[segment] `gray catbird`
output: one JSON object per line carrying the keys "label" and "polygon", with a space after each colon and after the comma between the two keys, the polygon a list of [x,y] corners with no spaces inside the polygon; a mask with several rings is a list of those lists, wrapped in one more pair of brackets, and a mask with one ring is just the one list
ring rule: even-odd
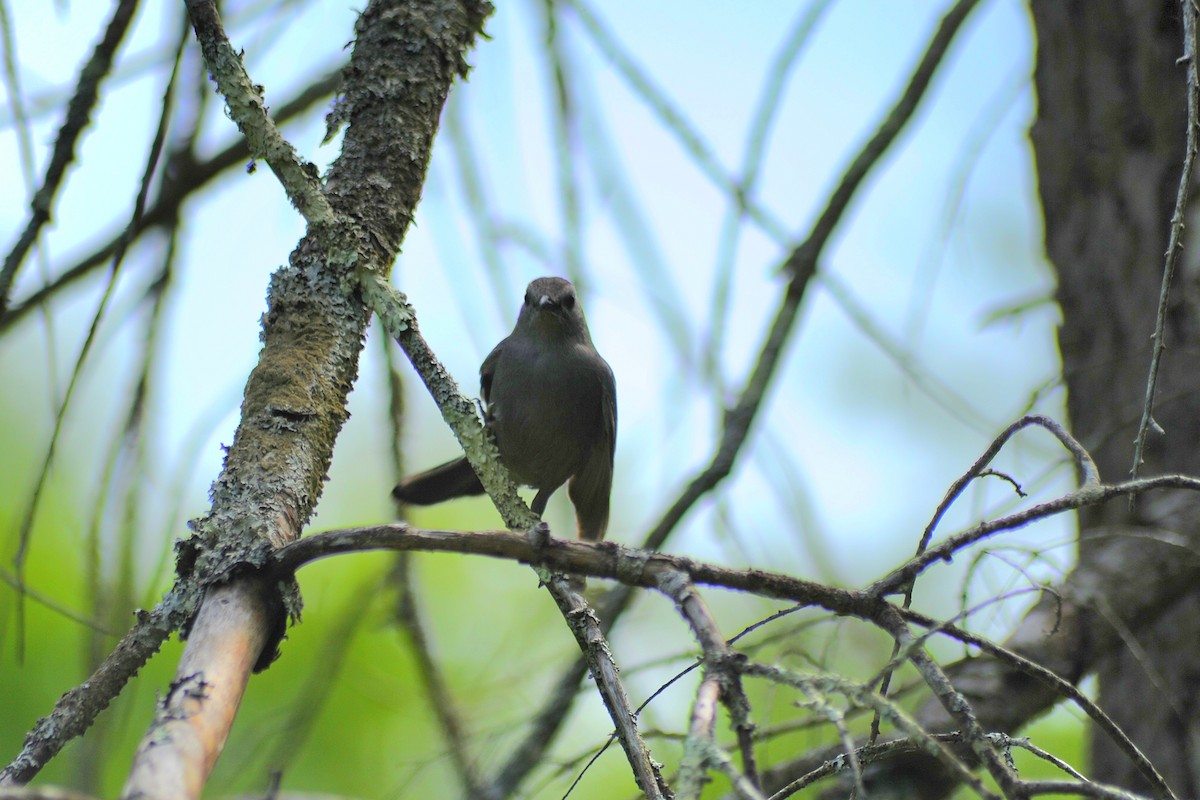
{"label": "gray catbird", "polygon": [[[517,482],[538,489],[531,508],[540,518],[553,492],[569,480],[569,495],[576,509],[579,536],[593,541],[603,538],[608,521],[616,431],[616,397],[613,371],[594,347],[572,283],[561,278],[543,277],[530,282],[513,332],[493,349],[480,367],[481,393],[486,412],[486,423],[494,435],[503,462]],[[484,489],[465,456],[403,480],[392,492],[401,501],[425,506],[460,496],[482,494]]]}

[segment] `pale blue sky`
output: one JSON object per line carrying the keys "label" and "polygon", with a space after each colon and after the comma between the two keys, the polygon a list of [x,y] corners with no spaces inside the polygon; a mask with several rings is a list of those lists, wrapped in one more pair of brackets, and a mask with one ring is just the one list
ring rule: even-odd
{"label": "pale blue sky", "polygon": [[[914,123],[862,188],[822,262],[885,335],[920,360],[921,368],[963,401],[956,414],[931,402],[861,330],[823,285],[813,285],[751,446],[726,491],[736,531],[728,532],[708,503],[692,514],[671,548],[714,558],[806,572],[829,562],[840,579],[868,580],[910,551],[944,490],[1057,370],[1051,305],[985,326],[992,311],[1052,293],[1053,278],[1041,259],[1040,220],[1026,131],[1033,114],[1031,30],[1024,5],[1016,0],[985,0],[967,23]],[[613,539],[634,544],[710,453],[720,413],[663,337],[652,299],[689,311],[689,353],[700,356],[727,201],[572,19],[560,31],[577,74],[586,139],[611,144],[616,171],[581,166],[582,250],[592,283],[585,303],[594,338],[618,376],[620,418]],[[303,230],[265,165],[252,175],[236,172],[186,211],[190,225],[171,302],[164,380],[154,398],[163,480],[191,472],[182,518],[198,514],[232,432],[244,379],[256,357],[266,283]],[[770,138],[756,198],[796,236],[802,235],[846,166],[902,87],[948,3],[839,0],[824,14],[790,78]],[[729,175],[739,171],[750,121],[767,70],[789,28],[809,3],[609,2],[591,8],[703,139]],[[561,237],[539,3],[501,3],[475,53],[470,82],[455,89],[454,110],[475,149],[493,216],[526,227],[557,247]],[[502,298],[486,276],[463,198],[459,167],[444,124],[421,206],[394,275],[419,311],[422,331],[470,395],[476,393],[478,362],[511,325],[525,281],[548,270],[518,247],[505,248]],[[134,193],[164,83],[159,73],[111,84],[44,240],[52,269],[122,223]],[[355,11],[342,3],[315,3],[239,25],[239,9],[274,5],[230,2],[228,28],[252,76],[275,102],[343,57]],[[386,519],[391,512],[381,430],[384,396],[376,341],[371,343],[316,528]],[[109,4],[70,4],[69,11],[48,16],[45,3],[21,0],[14,7],[23,88],[32,98],[70,85]],[[739,237],[729,329],[719,361],[728,387],[740,389],[777,302],[782,249],[751,226]],[[84,413],[68,426],[64,450],[85,473],[109,431],[95,429],[122,397],[130,336],[111,332],[85,383]],[[5,396],[30,408],[29,432],[43,443],[49,428],[45,348],[39,324],[0,342],[0,374],[13,377]],[[610,212],[614,179],[635,198],[665,281],[639,275]],[[417,468],[454,452],[454,442],[413,380],[409,462]],[[94,285],[55,305],[58,373],[63,381],[98,297]],[[11,244],[26,220],[15,137],[10,124],[0,134],[0,158],[13,190],[0,194],[0,239]],[[136,63],[177,28],[181,4],[144,4],[124,63]],[[318,114],[285,130],[303,155],[323,166],[337,155],[337,144],[320,146],[324,122]],[[1021,448],[1003,462],[1027,481],[1041,477],[1059,453],[1040,446]],[[996,486],[964,503],[946,524],[966,521],[1007,496]],[[40,171],[60,114],[38,116],[32,141]],[[227,118],[211,115],[201,138],[215,149],[235,134]],[[550,521],[565,532],[570,515],[565,498],[556,498]],[[33,261],[18,280],[18,298],[40,281]],[[1062,393],[1053,393],[1036,408],[1061,418]],[[121,286],[114,309],[126,308],[137,284]],[[781,495],[770,488],[794,474],[800,488]],[[1063,537],[1062,525],[1033,533],[1041,542]],[[205,432],[193,464],[187,443],[195,431]],[[949,207],[962,180],[961,204]]]}

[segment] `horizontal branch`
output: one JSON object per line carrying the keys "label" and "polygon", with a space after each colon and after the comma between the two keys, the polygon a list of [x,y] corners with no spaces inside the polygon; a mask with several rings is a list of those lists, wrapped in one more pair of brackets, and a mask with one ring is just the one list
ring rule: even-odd
{"label": "horizontal branch", "polygon": [[591,542],[550,538],[543,545],[532,544],[525,534],[499,530],[476,532],[420,529],[401,523],[316,533],[280,548],[273,557],[278,568],[288,574],[311,561],[342,553],[376,550],[454,552],[499,558],[558,572],[613,579],[630,586],[656,589],[668,572],[684,573],[695,583],[745,591],[871,619],[890,603],[867,593],[846,590],[759,569],[734,569],[671,555],[624,546],[611,541]]}

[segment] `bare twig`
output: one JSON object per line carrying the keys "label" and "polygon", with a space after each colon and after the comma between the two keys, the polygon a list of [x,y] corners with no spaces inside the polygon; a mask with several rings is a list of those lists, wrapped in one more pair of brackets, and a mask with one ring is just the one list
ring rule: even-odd
{"label": "bare twig", "polygon": [[1197,151],[1197,130],[1200,125],[1200,67],[1198,63],[1197,41],[1198,11],[1194,0],[1180,0],[1183,34],[1183,55],[1180,61],[1186,68],[1187,111],[1186,146],[1168,240],[1153,338],[1153,345],[1142,413],[1135,442],[1131,476],[1136,479],[1143,461],[1143,453],[1148,431],[1163,432],[1152,416],[1160,361],[1165,347],[1165,331],[1170,291],[1181,242],[1194,162]]}
{"label": "bare twig", "polygon": [[950,624],[940,623],[911,611],[903,611],[905,617],[934,631],[939,632],[973,646],[1043,683],[1060,696],[1070,701],[1086,713],[1103,733],[1118,746],[1162,797],[1173,798],[1174,794],[1160,773],[1118,725],[1077,687],[1052,671],[1009,649]]}
{"label": "bare twig", "polygon": [[949,561],[955,553],[967,546],[1002,531],[1021,527],[1033,521],[1084,507],[1102,503],[1115,497],[1132,495],[1155,489],[1174,488],[1200,492],[1200,479],[1182,475],[1164,475],[1112,484],[1086,484],[1067,494],[1000,518],[982,523],[927,550],[869,587],[866,591],[887,594],[903,591],[913,578],[931,564],[941,560]]}
{"label": "bare twig", "polygon": [[1024,796],[1017,786],[1019,780],[1015,772],[1000,756],[978,720],[972,707],[965,697],[953,684],[938,663],[926,653],[920,642],[913,639],[906,626],[892,609],[885,617],[877,621],[883,626],[888,626],[890,616],[893,620],[890,632],[900,643],[901,651],[922,676],[945,710],[958,725],[972,751],[980,760],[1006,797],[1015,800]]}
{"label": "bare twig", "polygon": [[[742,775],[751,786],[758,787],[757,767],[753,746],[754,726],[750,719],[750,705],[743,688],[737,666],[741,656],[734,652],[721,634],[717,622],[687,576],[680,572],[666,571],[659,576],[658,589],[672,599],[691,628],[703,651],[704,679],[701,684],[702,693],[712,680],[720,691],[716,697],[728,708],[742,756]],[[695,788],[702,785],[706,760],[698,757],[698,753],[710,753],[715,744],[712,738],[712,723],[697,725],[697,716],[707,705],[698,692],[689,739],[689,744],[685,746],[685,762],[689,762],[688,783]]]}
{"label": "bare twig", "polygon": [[1077,780],[1084,781],[1088,779],[1068,764],[1068,763],[1049,752],[1032,744],[1027,737],[1018,738],[1010,737],[1005,734],[991,733],[992,739],[1001,739],[1003,746],[1010,748],[1019,748],[1031,753],[1036,757],[1053,765]]}
{"label": "bare twig", "polygon": [[1099,474],[1091,455],[1056,421],[1041,414],[1031,414],[1022,417],[1011,424],[995,438],[989,446],[970,468],[949,488],[923,533],[915,554],[920,555],[926,550],[936,528],[945,513],[972,481],[984,473],[994,458],[1013,435],[1026,427],[1035,426],[1041,427],[1053,434],[1073,456],[1084,485],[1098,484],[1100,480]]}
{"label": "bare twig", "polygon": [[[1057,422],[1043,415],[1031,414],[1023,417],[1011,424],[995,438],[986,450],[966,472],[949,488],[923,533],[916,548],[916,557],[921,557],[926,551],[938,524],[950,507],[973,480],[988,471],[989,465],[1002,448],[1015,433],[1029,426],[1040,426],[1054,435],[1073,456],[1085,488],[1099,484],[1099,473],[1089,453]],[[910,606],[917,573],[913,573],[913,579],[903,587],[903,606],[906,610]],[[891,671],[883,673],[879,692],[886,697],[891,679]],[[879,736],[879,718],[877,714],[871,726],[871,742]],[[899,651],[893,650],[893,660]]]}
{"label": "bare twig", "polygon": [[12,285],[17,272],[44,225],[49,221],[55,197],[60,189],[67,168],[74,159],[76,145],[87,124],[98,97],[100,84],[110,74],[116,53],[128,29],[138,5],[137,0],[121,0],[116,5],[103,37],[94,50],[91,58],[81,71],[74,95],[69,103],[65,119],[59,130],[53,151],[40,187],[33,197],[31,216],[19,240],[7,256],[0,272],[0,317],[5,316]]}
{"label": "bare twig", "polygon": [[24,784],[30,780],[72,739],[83,734],[101,711],[105,709],[127,683],[189,615],[187,605],[181,603],[184,594],[178,585],[153,611],[141,613],[137,622],[84,683],[70,690],[59,699],[51,713],[40,719],[26,737],[21,751],[10,764],[0,771],[0,787]]}
{"label": "bare twig", "polygon": [[763,678],[780,684],[792,686],[802,691],[812,688],[822,692],[840,694],[856,705],[880,711],[899,730],[907,736],[921,743],[923,751],[930,753],[981,796],[993,800],[998,800],[997,795],[986,788],[983,784],[943,743],[926,731],[896,704],[876,694],[867,687],[832,674],[809,675],[783,670],[777,667],[750,662],[742,667],[743,675]]}
{"label": "bare twig", "polygon": [[1027,781],[1022,783],[1022,789],[1028,796],[1034,796],[1046,794],[1057,795],[1076,795],[1093,798],[1097,800],[1145,800],[1142,796],[1117,787],[1105,785],[1094,781],[1046,781]]}
{"label": "bare twig", "polygon": [[607,641],[594,611],[570,585],[570,580],[558,573],[549,579],[547,586],[576,639],[597,685],[597,689],[616,727],[617,734],[640,790],[649,800],[670,797],[671,792],[660,773],[658,764],[652,759],[640,733]]}
{"label": "bare twig", "polygon": [[322,191],[315,166],[302,161],[292,145],[282,137],[270,116],[260,86],[254,84],[245,70],[240,56],[229,41],[213,0],[187,0],[188,14],[204,54],[206,64],[226,103],[226,107],[254,156],[265,160],[272,169],[293,205],[311,226],[331,225],[334,220],[334,210]]}

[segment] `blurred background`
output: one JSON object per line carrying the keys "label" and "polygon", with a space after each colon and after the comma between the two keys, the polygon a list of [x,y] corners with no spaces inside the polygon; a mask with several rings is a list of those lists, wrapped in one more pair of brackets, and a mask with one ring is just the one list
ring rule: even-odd
{"label": "blurred background", "polygon": [[[899,96],[948,2],[591,3],[500,3],[445,111],[422,201],[392,276],[417,309],[423,334],[469,395],[477,395],[479,362],[511,328],[528,280],[558,273],[578,282],[594,340],[617,374],[619,421],[611,539],[635,546],[715,452],[723,413],[746,384],[782,294],[779,265],[820,213],[845,169]],[[304,231],[269,169],[240,159],[204,180],[161,225],[137,237],[114,277],[109,258],[88,262],[127,226],[174,66],[178,72],[164,154],[146,207],[237,141],[177,4],[142,4],[37,247],[17,277],[0,345],[0,760],[9,761],[29,727],[109,651],[137,608],[151,607],[173,580],[173,543],[208,506],[206,494],[237,423],[241,390],[256,359],[267,282]],[[861,187],[824,257],[748,444],[729,479],[690,513],[665,547],[673,553],[857,587],[909,557],[944,492],[1006,425],[1029,410],[1063,418],[1052,294],[1027,134],[1034,107],[1031,22],[1018,0],[985,0],[965,23],[912,123]],[[285,787],[365,797],[440,796],[453,773],[413,660],[413,613],[468,720],[472,756],[485,773],[503,764],[526,722],[577,648],[529,568],[447,555],[414,555],[397,589],[395,557],[373,554],[326,560],[300,573],[306,612],[275,666],[255,680],[209,794],[264,791],[277,770]],[[106,4],[16,2],[4,5],[7,70],[0,121],[0,233],[9,248],[20,235],[78,74],[112,11]],[[403,385],[402,468],[413,472],[455,455],[457,446],[403,357],[373,327],[313,531],[394,519],[390,359]],[[330,89],[292,100],[339,69],[353,37],[354,7],[300,0],[236,0],[221,7],[229,34],[293,145],[323,171],[338,154],[338,140],[322,145]],[[1003,536],[989,555],[936,568],[918,587],[916,607],[948,617],[963,605],[1015,592],[972,619],[975,629],[999,637],[1028,603],[1030,581],[1058,576],[1073,556],[1070,519]],[[114,795],[179,653],[174,642],[39,780]],[[636,705],[693,660],[692,638],[665,599],[644,595],[612,637]],[[889,644],[864,627],[793,614],[749,643],[774,658],[870,676]],[[612,727],[586,681],[569,728],[519,796],[561,798]],[[996,464],[1038,500],[1063,492],[1074,479],[1059,447],[1035,431],[1010,444]],[[696,675],[661,694],[640,716],[656,757],[675,761]],[[942,534],[1015,506],[1011,485],[978,481],[942,521]],[[572,798],[627,796],[634,790],[619,748],[610,748],[583,777]],[[486,498],[412,512],[418,525],[478,529],[501,526]],[[710,591],[726,636],[768,616],[781,605]],[[1063,714],[1044,726],[1040,745],[1069,756],[1079,725]],[[828,733],[799,728],[778,741],[780,756],[829,740]],[[762,696],[765,726],[795,718],[790,698]],[[563,491],[547,513],[554,532],[569,536],[574,518]],[[21,558],[29,594],[22,605],[14,588],[23,520],[33,519]],[[39,498],[33,499],[53,440],[54,450]],[[411,618],[396,621],[403,597]]]}

